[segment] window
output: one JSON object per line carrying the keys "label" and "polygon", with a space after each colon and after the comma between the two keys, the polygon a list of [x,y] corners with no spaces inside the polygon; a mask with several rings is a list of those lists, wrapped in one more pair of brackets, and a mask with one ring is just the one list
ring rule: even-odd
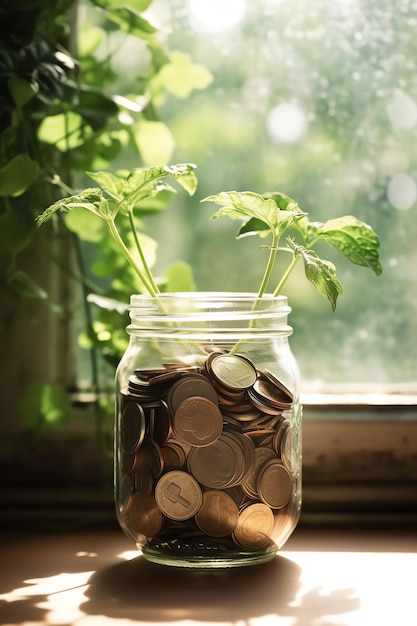
{"label": "window", "polygon": [[[206,90],[194,93],[186,103],[169,98],[161,110],[177,141],[177,159],[197,162],[200,197],[223,190],[280,190],[297,199],[303,209],[320,221],[351,213],[371,224],[380,236],[383,274],[378,278],[365,269],[353,266],[323,248],[322,255],[335,262],[344,290],[335,313],[305,280],[301,266],[286,291],[294,310],[289,319],[295,329],[291,343],[302,369],[305,396],[304,471],[305,514],[336,511],[371,516],[388,511],[398,516],[415,511],[416,491],[417,292],[416,256],[417,216],[417,114],[416,43],[417,5],[407,0],[394,8],[387,0],[314,0],[265,0],[204,3],[192,0],[178,0],[154,5],[154,16],[166,25],[168,41],[211,70],[214,80]],[[199,269],[196,276],[199,289],[219,289],[219,275],[222,289],[256,290],[265,259],[251,237],[234,242],[235,226],[218,220],[210,225],[211,238],[206,236],[210,208],[181,198],[174,209],[154,226],[166,236],[159,246],[162,264],[178,253]]]}
{"label": "window", "polygon": [[[417,159],[414,147],[417,133],[416,25],[417,6],[405,1],[393,11],[390,3],[371,0],[299,1],[267,0],[204,3],[191,0],[155,3],[152,16],[166,25],[171,46],[192,54],[193,61],[205,65],[215,76],[211,86],[186,100],[166,99],[161,115],[168,121],[177,142],[177,159],[197,162],[201,196],[229,189],[264,191],[280,189],[296,199],[309,216],[321,221],[351,212],[372,225],[380,236],[383,275],[377,279],[372,273],[333,256],[331,249],[322,249],[323,256],[335,261],[344,289],[335,315],[304,279],[302,267],[286,290],[294,309],[290,320],[295,329],[292,344],[301,364],[307,389],[314,392],[347,386],[349,390],[410,393],[415,389],[417,368],[416,299]],[[212,206],[199,206],[195,197],[186,203],[181,196],[177,208],[169,212],[173,222],[166,224],[167,214],[154,226],[165,235],[159,251],[162,264],[179,253],[197,268],[198,289],[219,289],[219,275],[222,289],[256,290],[266,257],[252,238],[234,241],[235,225],[218,220],[210,224],[208,238],[207,226]]]}

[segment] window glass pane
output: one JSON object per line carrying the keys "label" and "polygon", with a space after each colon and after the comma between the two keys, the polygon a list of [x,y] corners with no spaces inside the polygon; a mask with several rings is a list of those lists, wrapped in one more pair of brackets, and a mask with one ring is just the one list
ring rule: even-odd
{"label": "window glass pane", "polygon": [[417,65],[417,5],[406,0],[394,5],[386,0],[235,0],[203,2],[199,0],[176,0],[154,3],[152,17],[165,25],[170,48],[190,53],[194,62],[205,65],[215,77],[208,89],[194,92],[187,100],[167,96],[159,115],[168,122],[177,142],[175,161],[197,162],[200,184],[197,196],[189,201],[180,193],[167,214],[148,222],[150,230],[160,242],[159,261],[161,269],[179,256],[193,264],[199,290],[256,290],[266,261],[266,250],[259,250],[259,240],[249,237],[235,242],[237,223],[221,219],[208,224],[215,205],[199,205],[198,199],[221,190],[283,191],[296,199],[310,217],[322,221],[349,213],[371,224],[380,236],[383,273],[378,279],[370,270],[353,265],[323,246],[321,255],[337,263],[337,273],[345,289],[333,314],[328,303],[305,280],[301,266],[286,290],[294,310],[290,318],[295,331],[292,342],[306,382],[327,383],[383,384],[387,388],[415,384],[417,368],[417,246]]}

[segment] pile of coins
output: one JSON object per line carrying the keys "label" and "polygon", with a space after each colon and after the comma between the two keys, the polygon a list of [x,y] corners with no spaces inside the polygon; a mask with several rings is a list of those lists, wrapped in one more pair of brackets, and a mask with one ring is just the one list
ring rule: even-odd
{"label": "pile of coins", "polygon": [[136,370],[130,375],[127,387],[121,390],[119,445],[120,482],[118,500],[119,513],[122,525],[137,543],[152,545],[158,549],[189,548],[227,549],[232,546],[247,550],[276,546],[272,538],[285,533],[292,520],[292,505],[295,486],[291,420],[293,399],[290,392],[270,370],[258,371],[247,356],[213,350],[201,366],[188,367],[176,364],[167,364],[156,370]]}

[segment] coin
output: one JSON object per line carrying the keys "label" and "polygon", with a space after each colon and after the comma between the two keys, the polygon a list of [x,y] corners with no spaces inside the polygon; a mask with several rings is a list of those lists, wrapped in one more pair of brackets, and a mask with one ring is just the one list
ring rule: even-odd
{"label": "coin", "polygon": [[255,368],[249,359],[240,355],[221,354],[217,355],[211,358],[209,357],[207,366],[210,372],[217,383],[226,388],[238,391],[247,389],[253,385],[256,380],[257,374]]}
{"label": "coin", "polygon": [[196,373],[197,374],[191,374],[183,377],[172,386],[167,397],[167,401],[170,405],[174,413],[182,402],[187,399],[194,396],[205,397],[213,403],[217,405],[218,401],[216,392],[208,379],[204,375]]}
{"label": "coin", "polygon": [[259,397],[264,400],[269,404],[282,408],[284,410],[291,408],[293,400],[287,389],[282,385],[278,379],[272,376],[271,372],[267,369],[268,374],[259,373],[256,383],[253,386],[253,392]]}
{"label": "coin", "polygon": [[248,390],[247,394],[254,406],[262,412],[269,415],[280,415],[284,410],[282,407],[267,401],[267,399],[255,390],[255,385],[252,388]]}
{"label": "coin", "polygon": [[145,432],[145,415],[140,403],[132,402],[125,407],[121,417],[121,428],[120,433],[122,450],[127,454],[133,453],[141,444],[143,440]]}
{"label": "coin", "polygon": [[244,548],[264,548],[273,543],[270,537],[273,527],[274,521],[274,517],[270,508],[264,504],[260,503],[256,503],[247,506],[240,512],[237,524],[232,536],[236,544]]}
{"label": "coin", "polygon": [[137,491],[132,497],[132,503],[128,513],[128,520],[135,531],[149,537],[153,537],[158,533],[162,526],[163,518],[160,510],[156,504],[154,497],[150,495],[147,496]]}
{"label": "coin", "polygon": [[235,442],[231,442],[225,439],[224,435],[221,435],[218,440],[209,446],[197,448],[197,447],[192,448],[189,454],[187,462],[188,469],[193,476],[204,486],[214,489],[220,489],[233,486],[237,478],[244,472],[245,464],[245,459],[242,450]]}
{"label": "coin", "polygon": [[175,520],[185,520],[194,516],[200,508],[202,500],[202,493],[197,481],[189,474],[183,471],[169,471],[161,477],[155,487],[155,499],[160,510],[169,518]]}
{"label": "coin", "polygon": [[143,472],[150,472],[156,477],[162,473],[163,469],[163,459],[158,444],[152,439],[148,437],[143,443],[141,447],[136,451],[133,465],[130,471]]}
{"label": "coin", "polygon": [[285,431],[282,438],[281,443],[280,449],[281,455],[281,459],[284,465],[290,473],[293,471],[294,461],[294,445],[292,435],[292,427],[288,422],[288,426]]}
{"label": "coin", "polygon": [[164,460],[164,466],[166,470],[171,470],[178,469],[183,466],[186,460],[186,454],[184,450],[178,443],[174,442],[168,442],[161,447],[161,453]]}
{"label": "coin", "polygon": [[170,408],[164,400],[160,399],[155,403],[149,405],[143,404],[148,416],[149,432],[154,439],[160,444],[164,443],[168,440],[172,433],[171,414]]}
{"label": "coin", "polygon": [[274,525],[273,534],[276,539],[276,542],[279,548],[284,544],[288,537],[288,536],[292,529],[294,524],[294,513],[292,509],[292,505],[291,500],[286,506],[276,511],[274,517]]}
{"label": "coin", "polygon": [[223,416],[217,405],[205,397],[195,396],[184,399],[176,410],[173,419],[173,429],[176,436],[180,440],[193,446],[206,446],[212,444],[220,436],[223,426]]}
{"label": "coin", "polygon": [[279,389],[283,392],[284,396],[289,402],[293,402],[293,395],[291,392],[284,384],[273,372],[268,369],[265,369],[263,373],[264,373],[267,378]]}
{"label": "coin", "polygon": [[203,494],[201,507],[195,516],[195,520],[200,529],[208,535],[212,537],[222,537],[231,533],[234,529],[238,520],[238,509],[236,504],[232,498],[222,491],[211,490],[204,493]]}
{"label": "coin", "polygon": [[290,425],[289,420],[281,416],[276,428],[273,439],[272,445],[274,450],[279,457],[281,457],[281,447],[283,438],[286,431]]}
{"label": "coin", "polygon": [[258,476],[257,483],[257,489],[260,499],[266,504],[273,509],[279,509],[285,506],[291,498],[292,492],[292,478],[289,472],[280,461],[272,460],[264,466]]}
{"label": "coin", "polygon": [[260,471],[266,463],[277,458],[273,450],[265,447],[257,447],[254,452],[254,460],[249,474],[242,483],[242,488],[247,495],[253,499],[257,498],[257,479]]}

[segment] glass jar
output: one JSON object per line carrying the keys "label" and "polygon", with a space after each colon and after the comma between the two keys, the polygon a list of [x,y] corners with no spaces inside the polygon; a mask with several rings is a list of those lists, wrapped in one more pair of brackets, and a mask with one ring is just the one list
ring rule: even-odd
{"label": "glass jar", "polygon": [[116,510],[121,528],[136,544],[147,560],[161,564],[199,568],[241,566],[265,562],[272,558],[294,530],[299,517],[301,504],[301,417],[299,369],[287,340],[293,329],[286,323],[290,310],[285,296],[256,298],[252,293],[172,293],[155,298],[133,294],[130,306],[129,345],[119,365],[116,376],[115,489]]}

